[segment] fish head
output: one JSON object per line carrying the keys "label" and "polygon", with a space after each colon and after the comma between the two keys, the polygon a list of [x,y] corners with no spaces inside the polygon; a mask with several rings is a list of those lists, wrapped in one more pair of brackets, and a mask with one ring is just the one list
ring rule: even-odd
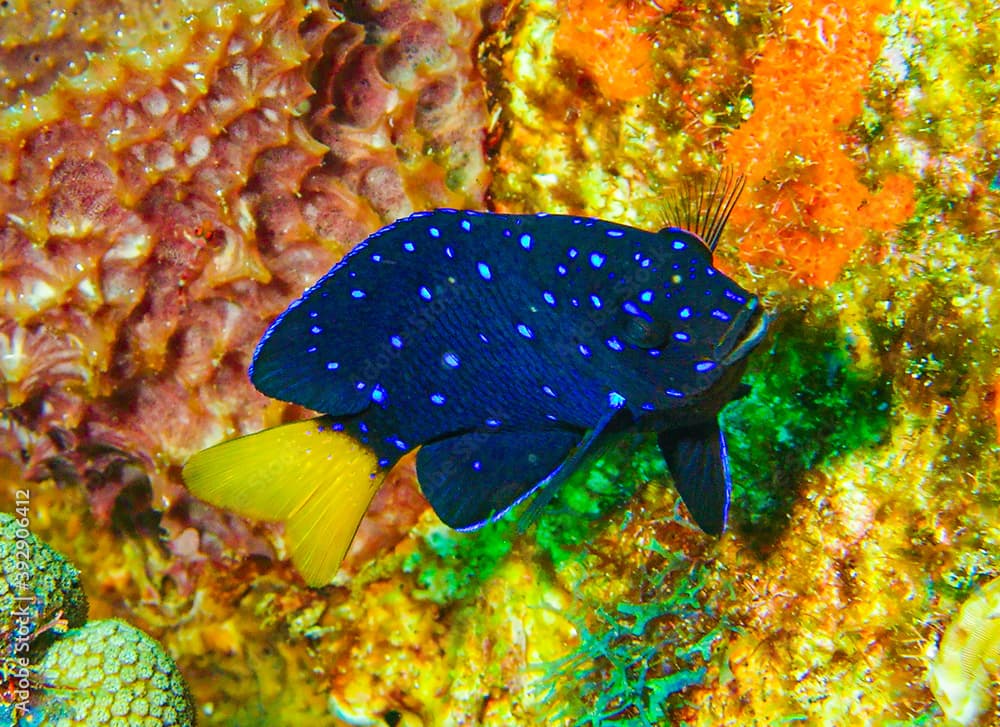
{"label": "fish head", "polygon": [[626,348],[628,365],[622,370],[621,393],[628,400],[630,388],[634,393],[632,399],[644,413],[670,411],[710,401],[716,402],[706,414],[713,415],[734,396],[748,356],[765,336],[769,319],[757,296],[714,267],[712,249],[698,234],[679,227],[667,227],[654,236],[651,244],[643,244],[632,257],[633,270],[624,276],[619,290],[616,314],[609,323]]}

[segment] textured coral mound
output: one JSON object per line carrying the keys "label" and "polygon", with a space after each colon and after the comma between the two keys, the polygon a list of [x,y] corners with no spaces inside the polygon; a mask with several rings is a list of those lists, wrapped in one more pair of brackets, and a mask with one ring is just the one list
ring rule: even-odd
{"label": "textured coral mound", "polygon": [[[191,451],[296,414],[255,394],[245,375],[252,348],[269,321],[363,236],[402,213],[433,206],[480,207],[486,177],[482,147],[485,109],[467,46],[481,26],[477,7],[447,8],[425,3],[353,4],[351,20],[337,19],[320,5],[248,1],[222,6],[198,1],[122,7],[71,3],[57,8],[53,25],[24,23],[44,9],[3,7],[1,38],[11,69],[0,114],[0,209],[6,221],[0,229],[0,399],[6,424],[0,431],[9,457],[22,452],[28,476],[86,483],[97,519],[122,531],[155,534],[161,510],[169,533],[179,534],[191,521],[175,469]],[[195,513],[213,533],[208,544],[184,542],[177,555],[195,556],[203,544],[213,554],[242,536],[196,504]]]}
{"label": "textured coral mound", "polygon": [[80,572],[54,549],[38,539],[24,526],[24,521],[0,513],[0,559],[3,569],[0,579],[0,650],[4,655],[5,683],[9,688],[0,704],[0,717],[13,720],[4,724],[43,724],[61,727],[80,725],[160,726],[189,727],[194,724],[194,711],[186,685],[175,663],[152,638],[133,626],[117,620],[87,621],[88,603],[80,582]]}
{"label": "textured coral mound", "polygon": [[[19,520],[0,512],[0,635],[7,641],[16,630],[24,637],[38,638],[53,621],[62,620],[67,628],[75,628],[83,625],[87,620],[88,602],[80,581],[80,572],[59,553],[30,533]],[[27,622],[15,624],[15,613],[29,613]]]}
{"label": "textured coral mound", "polygon": [[109,619],[90,622],[63,635],[46,653],[38,666],[47,684],[39,705],[42,723],[60,727],[109,725],[135,727],[190,727],[195,724],[194,709],[185,684],[173,661],[166,655],[158,644],[138,629],[118,620]]}

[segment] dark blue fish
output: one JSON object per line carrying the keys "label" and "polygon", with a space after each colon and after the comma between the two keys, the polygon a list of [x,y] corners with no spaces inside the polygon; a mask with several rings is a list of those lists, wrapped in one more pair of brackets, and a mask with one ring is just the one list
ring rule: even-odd
{"label": "dark blue fish", "polygon": [[735,198],[731,190],[688,217],[690,230],[670,226],[654,233],[591,218],[555,215],[508,215],[448,210],[419,213],[384,227],[359,245],[270,325],[255,353],[250,378],[262,393],[324,413],[324,417],[255,434],[199,453],[184,470],[194,494],[252,516],[286,521],[294,559],[310,584],[329,582],[382,476],[405,453],[417,447],[416,468],[421,489],[442,521],[461,531],[479,527],[540,489],[543,503],[586,455],[623,432],[654,431],[678,489],[693,518],[705,532],[720,533],[725,525],[730,489],[724,439],[716,419],[721,407],[744,392],[739,381],[748,355],[763,337],[768,323],[757,298],[713,267],[712,253]]}

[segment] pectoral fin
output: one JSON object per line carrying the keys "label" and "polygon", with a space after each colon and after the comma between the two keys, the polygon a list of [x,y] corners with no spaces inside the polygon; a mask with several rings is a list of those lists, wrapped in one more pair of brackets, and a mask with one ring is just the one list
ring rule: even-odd
{"label": "pectoral fin", "polygon": [[674,480],[675,486],[694,521],[704,532],[714,535],[720,535],[725,528],[730,498],[731,484],[724,437],[717,421],[695,427],[661,432],[658,437],[659,445]]}

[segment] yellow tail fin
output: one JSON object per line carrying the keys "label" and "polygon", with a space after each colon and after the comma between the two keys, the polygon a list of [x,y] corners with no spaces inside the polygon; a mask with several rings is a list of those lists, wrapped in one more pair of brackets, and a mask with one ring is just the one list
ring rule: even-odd
{"label": "yellow tail fin", "polygon": [[285,522],[287,541],[293,563],[310,586],[318,587],[329,583],[335,575],[371,500],[385,476],[375,454],[346,433],[330,430],[325,417],[275,427],[220,444],[195,454],[183,468],[183,478],[192,494],[212,504],[250,518]]}

